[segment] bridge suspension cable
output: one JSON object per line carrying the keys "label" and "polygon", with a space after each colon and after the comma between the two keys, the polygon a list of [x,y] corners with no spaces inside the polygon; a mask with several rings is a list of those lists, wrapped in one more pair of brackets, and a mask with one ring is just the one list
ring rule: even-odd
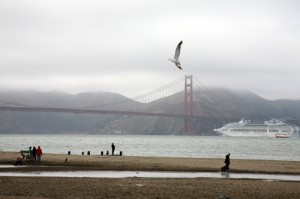
{"label": "bridge suspension cable", "polygon": [[201,95],[200,91],[203,91],[208,97],[210,99],[215,103],[217,104],[221,104],[222,103],[220,99],[208,88],[202,83],[201,82],[197,77],[194,77],[195,83],[194,85],[200,90],[198,91],[199,92],[195,91],[194,92],[194,96],[195,94],[198,98],[198,99],[196,98],[199,102],[201,97],[200,95]]}
{"label": "bridge suspension cable", "polygon": [[[183,90],[183,87],[181,83],[184,81],[184,76],[181,77],[159,88],[143,94],[137,96],[133,98],[128,98],[128,99],[115,102],[111,103],[95,105],[91,106],[77,107],[80,108],[87,109],[87,108],[91,109],[109,107],[125,104],[128,106],[128,103],[135,103],[135,109],[138,105],[139,109],[143,104],[148,104],[154,101],[168,96],[173,95]],[[179,85],[181,86],[180,90],[178,85]],[[173,89],[169,89],[172,88],[173,86]]]}
{"label": "bridge suspension cable", "polygon": [[[188,132],[192,133],[192,127],[195,118],[208,118],[212,116],[206,113],[211,113],[198,105],[201,100],[208,100],[210,108],[214,107],[217,104],[222,104],[221,100],[216,97],[215,94],[196,78],[192,76],[183,76],[159,88],[132,98],[127,98],[123,100],[107,103],[98,104],[87,106],[83,106],[71,107],[70,105],[54,107],[23,104],[0,99],[0,111],[49,112],[79,113],[108,114],[146,116],[151,116],[179,118],[184,118],[187,127],[189,128],[183,128]],[[202,108],[202,113],[198,113],[196,112]],[[203,110],[207,111],[203,115]],[[187,83],[187,79],[191,80]],[[186,99],[188,95],[188,101]],[[189,112],[186,111],[188,108]]]}

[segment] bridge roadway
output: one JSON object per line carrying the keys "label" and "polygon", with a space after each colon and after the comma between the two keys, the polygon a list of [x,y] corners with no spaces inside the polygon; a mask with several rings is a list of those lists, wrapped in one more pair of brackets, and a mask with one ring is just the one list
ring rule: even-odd
{"label": "bridge roadway", "polygon": [[[76,108],[68,108],[50,107],[52,108],[46,107],[0,107],[0,111],[10,111],[31,112],[58,112],[63,113],[88,114],[105,114],[124,115],[145,116],[165,117],[174,118],[196,119],[209,119],[209,117],[206,117],[194,115],[173,114],[169,113],[158,113],[142,112],[126,111],[122,111],[102,110],[96,110]],[[222,118],[217,118],[220,119]]]}

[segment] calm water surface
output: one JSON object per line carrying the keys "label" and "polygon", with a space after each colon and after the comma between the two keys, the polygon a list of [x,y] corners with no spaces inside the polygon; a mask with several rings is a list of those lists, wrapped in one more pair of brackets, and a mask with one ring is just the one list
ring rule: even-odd
{"label": "calm water surface", "polygon": [[178,136],[122,135],[100,135],[78,134],[57,135],[57,134],[38,135],[32,134],[16,134],[10,135],[4,134],[0,134],[0,151],[18,151],[21,149],[28,149],[29,146],[36,146],[40,145],[44,153],[67,154],[68,150],[73,154],[80,154],[83,152],[91,151],[91,155],[100,155],[101,151],[111,150],[112,141],[116,147],[116,152],[122,151],[123,155],[130,156],[148,156],[171,157],[213,158],[223,158],[227,153],[231,153],[231,159],[255,159],[278,160],[285,160],[300,161],[300,138],[296,137],[284,139],[268,138],[221,137],[217,136]]}
{"label": "calm water surface", "polygon": [[272,181],[274,180],[289,181],[300,181],[300,175],[289,175],[267,174],[263,174],[241,173],[231,173],[226,175],[222,175],[218,172],[165,172],[153,171],[155,172],[142,171],[138,172],[134,171],[67,171],[65,172],[0,172],[0,176],[37,177],[81,177],[104,178],[130,178],[134,177],[149,178],[219,178],[242,179],[256,179]]}

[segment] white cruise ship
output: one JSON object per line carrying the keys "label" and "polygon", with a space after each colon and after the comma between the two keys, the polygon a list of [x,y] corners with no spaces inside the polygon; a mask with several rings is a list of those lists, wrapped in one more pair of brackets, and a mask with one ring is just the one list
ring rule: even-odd
{"label": "white cruise ship", "polygon": [[218,129],[214,129],[215,132],[221,135],[229,136],[250,137],[267,137],[282,138],[286,138],[290,137],[293,133],[294,132],[294,128],[279,120],[275,119],[269,120],[270,121],[265,121],[263,124],[253,123],[249,120],[245,120],[243,119],[239,122],[229,123]]}

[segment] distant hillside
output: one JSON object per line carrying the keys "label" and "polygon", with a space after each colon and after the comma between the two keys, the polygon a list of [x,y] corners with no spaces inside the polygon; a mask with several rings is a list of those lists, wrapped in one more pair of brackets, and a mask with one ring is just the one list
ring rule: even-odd
{"label": "distant hillside", "polygon": [[[108,122],[120,117],[121,116],[109,115],[74,114],[60,113],[45,113],[23,112],[0,112],[0,133],[76,133],[78,132],[89,133],[100,130],[106,126]],[[24,104],[30,106],[55,107],[71,108],[72,107],[87,107],[104,104],[107,104],[128,99],[124,96],[115,93],[105,92],[98,92],[82,93],[75,95],[59,92],[48,92],[26,91],[21,92],[0,92],[0,106],[10,104],[11,106],[15,105]]]}
{"label": "distant hillside", "polygon": [[[183,129],[184,123],[183,119],[136,116],[103,115],[81,114],[53,113],[13,112],[0,112],[0,133],[83,133],[106,134],[184,134]],[[244,118],[255,120],[264,120],[272,118],[277,118],[287,120],[292,123],[300,125],[300,100],[266,100],[249,91],[237,91],[217,88],[194,91],[194,114],[204,116],[209,119],[193,120],[194,134],[201,135],[214,135],[213,129],[222,125],[227,122]],[[20,92],[6,91],[0,92],[0,106],[9,104],[12,106],[20,104],[25,104],[29,106],[64,107],[91,107],[96,105],[107,104],[127,100],[128,98],[117,93],[105,92],[90,92],[73,95],[61,92],[49,92],[27,91]],[[183,98],[183,92],[149,103],[147,108],[151,109],[154,104],[162,104],[159,108],[160,112],[167,113],[184,113]],[[182,101],[174,100],[175,99],[182,99]],[[138,105],[138,102],[133,102]]]}

